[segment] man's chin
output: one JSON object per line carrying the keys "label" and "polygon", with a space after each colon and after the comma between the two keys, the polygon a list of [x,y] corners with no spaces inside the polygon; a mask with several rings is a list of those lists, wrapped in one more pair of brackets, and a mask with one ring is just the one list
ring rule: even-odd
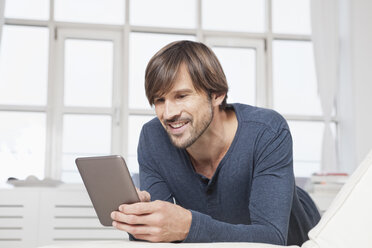
{"label": "man's chin", "polygon": [[186,142],[183,142],[179,140],[176,138],[176,139],[172,137],[171,140],[172,144],[176,147],[182,149],[184,149],[188,147]]}
{"label": "man's chin", "polygon": [[177,136],[168,134],[173,145],[178,148],[181,149],[185,149],[192,145],[193,142],[189,142],[191,141],[189,140],[181,137],[184,135]]}

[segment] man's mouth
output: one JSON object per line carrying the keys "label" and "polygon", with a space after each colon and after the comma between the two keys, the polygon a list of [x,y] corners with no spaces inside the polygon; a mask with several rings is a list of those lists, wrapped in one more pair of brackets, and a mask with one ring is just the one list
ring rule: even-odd
{"label": "man's mouth", "polygon": [[165,123],[167,127],[168,132],[173,135],[178,136],[182,135],[185,131],[189,125],[190,124],[190,120],[186,119],[182,120],[170,121],[166,121]]}
{"label": "man's mouth", "polygon": [[178,129],[184,126],[189,122],[187,121],[184,121],[182,122],[169,123],[168,125],[172,128],[175,129]]}

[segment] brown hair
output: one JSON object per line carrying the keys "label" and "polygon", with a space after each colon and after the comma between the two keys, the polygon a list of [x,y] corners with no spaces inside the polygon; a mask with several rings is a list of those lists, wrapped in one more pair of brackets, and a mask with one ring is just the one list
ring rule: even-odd
{"label": "brown hair", "polygon": [[227,93],[220,106],[221,110],[225,108],[228,89],[227,81],[222,68],[216,56],[211,49],[202,43],[184,40],[173,42],[167,45],[155,54],[148,63],[145,74],[145,87],[146,95],[150,105],[153,105],[155,97],[161,96],[171,89],[181,64],[185,64],[188,71],[193,82],[195,89],[205,92],[209,97],[212,93],[219,94]]}

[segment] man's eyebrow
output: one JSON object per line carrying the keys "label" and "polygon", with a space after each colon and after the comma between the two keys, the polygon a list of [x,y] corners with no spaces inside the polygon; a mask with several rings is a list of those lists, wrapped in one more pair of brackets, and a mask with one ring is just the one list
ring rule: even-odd
{"label": "man's eyebrow", "polygon": [[[174,94],[172,95],[178,94],[187,93],[191,93],[195,92],[191,89],[187,88],[183,89],[180,89],[174,90],[168,93],[169,94]],[[162,98],[166,95],[168,94],[163,94],[161,95],[156,95],[155,94],[154,99],[158,99]]]}
{"label": "man's eyebrow", "polygon": [[193,90],[188,88],[186,89],[178,89],[171,92],[171,93],[175,94],[184,93],[192,93],[193,91]]}

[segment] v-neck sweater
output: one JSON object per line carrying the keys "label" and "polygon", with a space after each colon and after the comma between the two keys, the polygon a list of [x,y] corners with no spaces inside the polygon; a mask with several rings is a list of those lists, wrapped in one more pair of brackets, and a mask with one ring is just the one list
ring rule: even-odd
{"label": "v-neck sweater", "polygon": [[175,147],[171,142],[169,137],[159,120],[155,118],[144,125],[141,132],[138,148],[138,158],[140,174],[140,188],[149,192],[152,200],[161,200],[175,203],[191,211],[192,215],[192,222],[187,238],[182,242],[258,242],[285,245],[300,245],[308,239],[307,233],[320,219],[319,213],[314,203],[306,192],[295,185],[293,170],[292,140],[289,128],[284,118],[275,111],[241,104],[232,104],[228,106],[234,110],[238,121],[238,127],[231,145],[221,161],[211,179],[197,173],[194,169],[186,150]]}

